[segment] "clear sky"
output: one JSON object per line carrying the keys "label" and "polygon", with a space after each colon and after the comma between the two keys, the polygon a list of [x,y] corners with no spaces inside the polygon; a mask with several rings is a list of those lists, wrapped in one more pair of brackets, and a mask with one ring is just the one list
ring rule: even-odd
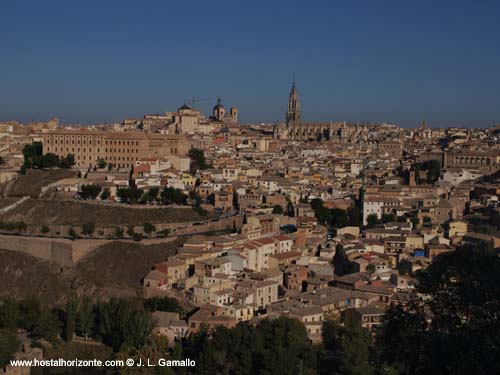
{"label": "clear sky", "polygon": [[425,118],[431,126],[467,125],[472,126],[489,126],[500,121],[500,1],[478,1],[330,0],[207,1],[128,0],[42,1],[0,0],[0,120],[43,121],[57,115],[64,123],[108,122],[176,109],[191,96],[214,99],[198,104],[207,114],[219,95],[226,106],[237,105],[243,122],[272,122],[279,119],[283,120],[293,73],[296,77],[304,121],[353,120],[385,121],[413,127]]}

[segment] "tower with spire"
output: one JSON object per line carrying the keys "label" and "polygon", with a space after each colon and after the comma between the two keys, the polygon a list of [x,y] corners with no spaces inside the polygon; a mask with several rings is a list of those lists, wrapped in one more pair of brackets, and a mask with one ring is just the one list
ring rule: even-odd
{"label": "tower with spire", "polygon": [[296,86],[295,80],[294,79],[292,86],[289,96],[288,106],[286,116],[286,125],[288,126],[292,124],[296,124],[301,122],[301,116],[300,103]]}

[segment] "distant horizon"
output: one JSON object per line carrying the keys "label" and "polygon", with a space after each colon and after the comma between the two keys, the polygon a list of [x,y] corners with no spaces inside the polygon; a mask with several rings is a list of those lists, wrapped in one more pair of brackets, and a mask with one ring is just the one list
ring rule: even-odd
{"label": "distant horizon", "polygon": [[222,0],[214,4],[193,0],[187,12],[185,4],[148,0],[143,2],[117,1],[75,3],[57,0],[48,3],[29,0],[25,2],[1,2],[0,7],[0,121],[43,122],[57,116],[62,123],[87,125],[119,122],[127,118],[140,118],[146,114],[174,111],[191,97],[213,99],[196,105],[207,116],[219,96],[226,107],[237,106],[242,124],[273,123],[284,120],[289,90],[294,76],[297,83],[304,122],[353,121],[385,122],[408,128],[416,127],[425,119],[431,128],[450,127],[488,128],[500,123],[500,50],[497,46],[500,29],[496,16],[500,11],[500,3],[486,0],[479,5],[463,0],[404,4],[395,0],[377,3],[366,0],[354,3],[320,0],[312,4],[291,0],[261,1],[238,3]]}

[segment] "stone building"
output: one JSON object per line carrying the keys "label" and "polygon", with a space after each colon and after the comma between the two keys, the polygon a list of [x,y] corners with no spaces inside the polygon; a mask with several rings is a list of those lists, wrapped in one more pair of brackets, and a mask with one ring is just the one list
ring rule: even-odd
{"label": "stone building", "polygon": [[52,153],[61,157],[70,154],[74,155],[76,167],[87,167],[95,165],[100,158],[117,167],[129,167],[139,160],[149,157],[159,157],[174,154],[185,155],[193,145],[188,138],[177,135],[152,134],[136,131],[124,132],[102,131],[79,128],[74,130],[58,129],[43,134],[43,154]]}
{"label": "stone building", "polygon": [[297,89],[295,81],[293,82],[289,97],[286,115],[286,124],[276,124],[273,130],[275,139],[290,139],[300,141],[333,141],[339,143],[344,143],[363,142],[367,140],[368,134],[368,129],[367,124],[340,122],[308,123],[302,122],[301,107]]}
{"label": "stone building", "polygon": [[476,170],[485,173],[494,173],[500,169],[500,150],[493,149],[485,151],[471,150],[449,151],[445,153],[444,164],[445,169],[461,169]]}

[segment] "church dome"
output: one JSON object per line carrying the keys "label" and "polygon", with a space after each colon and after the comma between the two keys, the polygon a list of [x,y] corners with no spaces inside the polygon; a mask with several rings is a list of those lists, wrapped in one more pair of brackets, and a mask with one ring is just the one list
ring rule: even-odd
{"label": "church dome", "polygon": [[186,102],[184,102],[184,103],[178,110],[178,111],[185,110],[191,110],[191,107],[186,104]]}
{"label": "church dome", "polygon": [[224,107],[222,103],[220,98],[218,98],[216,106],[214,106],[214,111],[218,109],[222,109],[220,108],[224,109]]}

